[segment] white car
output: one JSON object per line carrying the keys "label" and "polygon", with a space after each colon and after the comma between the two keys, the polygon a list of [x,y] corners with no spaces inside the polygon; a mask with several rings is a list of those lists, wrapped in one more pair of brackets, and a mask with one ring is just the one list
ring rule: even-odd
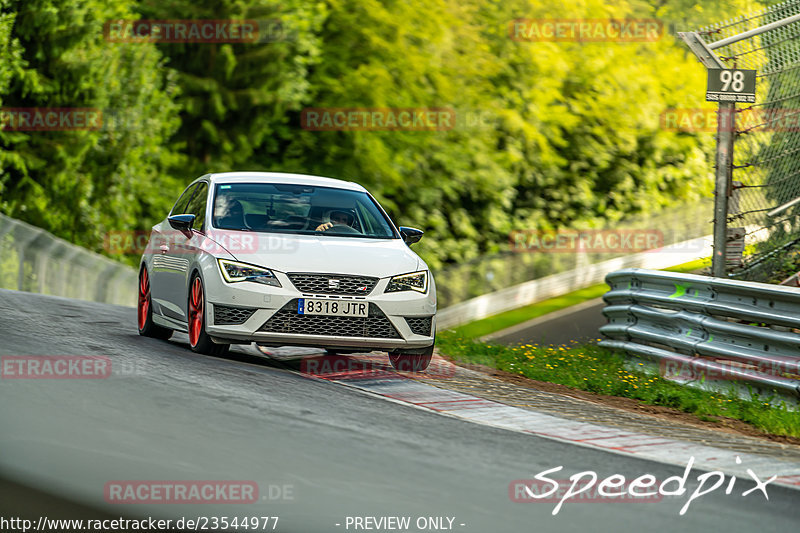
{"label": "white car", "polygon": [[408,246],[420,240],[423,232],[414,228],[396,227],[376,200],[360,184],[309,175],[255,172],[232,172],[205,175],[192,182],[178,199],[168,217],[153,228],[139,270],[138,326],[140,335],[166,339],[175,331],[188,332],[192,351],[216,355],[224,354],[231,344],[257,343],[262,346],[314,346],[338,353],[388,351],[392,365],[401,370],[425,370],[431,360],[435,337],[436,292],[434,280],[426,264]]}

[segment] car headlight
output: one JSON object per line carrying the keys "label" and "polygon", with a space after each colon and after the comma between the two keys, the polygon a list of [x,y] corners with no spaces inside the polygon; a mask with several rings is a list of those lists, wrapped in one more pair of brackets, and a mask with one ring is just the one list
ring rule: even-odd
{"label": "car headlight", "polygon": [[250,281],[278,287],[282,286],[272,271],[268,269],[244,263],[222,259],[218,259],[219,266],[224,279],[230,283],[245,281]]}
{"label": "car headlight", "polygon": [[391,278],[385,292],[414,291],[422,293],[426,293],[428,288],[428,271],[420,271],[417,272],[395,276]]}

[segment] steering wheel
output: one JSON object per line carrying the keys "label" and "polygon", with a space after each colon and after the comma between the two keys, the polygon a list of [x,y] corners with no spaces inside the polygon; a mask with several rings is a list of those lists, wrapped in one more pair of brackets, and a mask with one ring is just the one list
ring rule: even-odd
{"label": "steering wheel", "polygon": [[335,231],[336,233],[351,234],[360,234],[362,233],[346,224],[335,224],[326,231]]}

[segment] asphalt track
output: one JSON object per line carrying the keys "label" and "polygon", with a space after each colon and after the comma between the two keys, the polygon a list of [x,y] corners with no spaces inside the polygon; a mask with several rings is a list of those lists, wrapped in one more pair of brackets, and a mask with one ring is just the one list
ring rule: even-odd
{"label": "asphalt track", "polygon": [[[295,366],[266,359],[251,348],[239,348],[224,359],[189,352],[184,334],[165,342],[137,336],[134,309],[0,290],[0,355],[97,355],[111,358],[113,374],[106,379],[0,379],[0,478],[96,509],[99,514],[172,518],[206,516],[280,516],[276,531],[299,532],[355,531],[345,527],[347,516],[374,516],[454,517],[453,530],[474,532],[613,531],[793,531],[800,518],[800,491],[768,485],[769,502],[759,492],[742,497],[741,492],[755,485],[741,478],[730,496],[720,489],[693,502],[685,516],[677,514],[697,485],[695,471],[690,475],[687,494],[653,503],[632,502],[568,503],[553,517],[554,503],[513,503],[509,497],[509,483],[563,464],[559,479],[589,469],[604,477],[619,473],[630,479],[649,472],[660,480],[683,473],[683,469],[472,423],[393,402],[334,383],[305,377]],[[261,501],[247,505],[109,504],[104,501],[103,486],[113,480],[253,480],[259,485]],[[0,516],[13,516],[19,509],[0,498]],[[43,504],[37,511],[46,515],[48,507]]]}
{"label": "asphalt track", "polygon": [[584,343],[595,340],[599,337],[599,328],[608,322],[602,312],[605,304],[600,297],[568,308],[547,314],[486,336],[484,339],[507,345],[526,344],[554,345],[569,344],[573,341]]}

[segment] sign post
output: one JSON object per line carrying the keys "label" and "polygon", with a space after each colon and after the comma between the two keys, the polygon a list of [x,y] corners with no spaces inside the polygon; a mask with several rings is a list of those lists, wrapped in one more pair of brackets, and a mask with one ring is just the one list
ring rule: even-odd
{"label": "sign post", "polygon": [[709,68],[708,71],[706,101],[740,103],[755,103],[756,74],[755,70]]}
{"label": "sign post", "polygon": [[742,265],[735,257],[741,258],[739,247],[743,249],[744,241],[733,237],[739,233],[727,227],[729,195],[731,195],[734,135],[736,124],[736,113],[735,106],[737,102],[755,103],[756,71],[751,70],[716,68],[708,68],[706,100],[719,102],[717,140],[715,203],[714,253],[712,260],[712,275],[716,277],[725,277],[727,268]]}
{"label": "sign post", "polygon": [[714,225],[713,240],[712,277],[726,277],[726,252],[729,235],[727,231],[728,205],[731,187],[735,122],[735,102],[755,103],[756,70],[727,69],[725,63],[712,51],[731,39],[735,41],[738,37],[707,44],[697,32],[678,32],[679,36],[689,47],[708,70],[708,79],[706,101],[715,101],[719,103],[718,118],[715,182]]}

